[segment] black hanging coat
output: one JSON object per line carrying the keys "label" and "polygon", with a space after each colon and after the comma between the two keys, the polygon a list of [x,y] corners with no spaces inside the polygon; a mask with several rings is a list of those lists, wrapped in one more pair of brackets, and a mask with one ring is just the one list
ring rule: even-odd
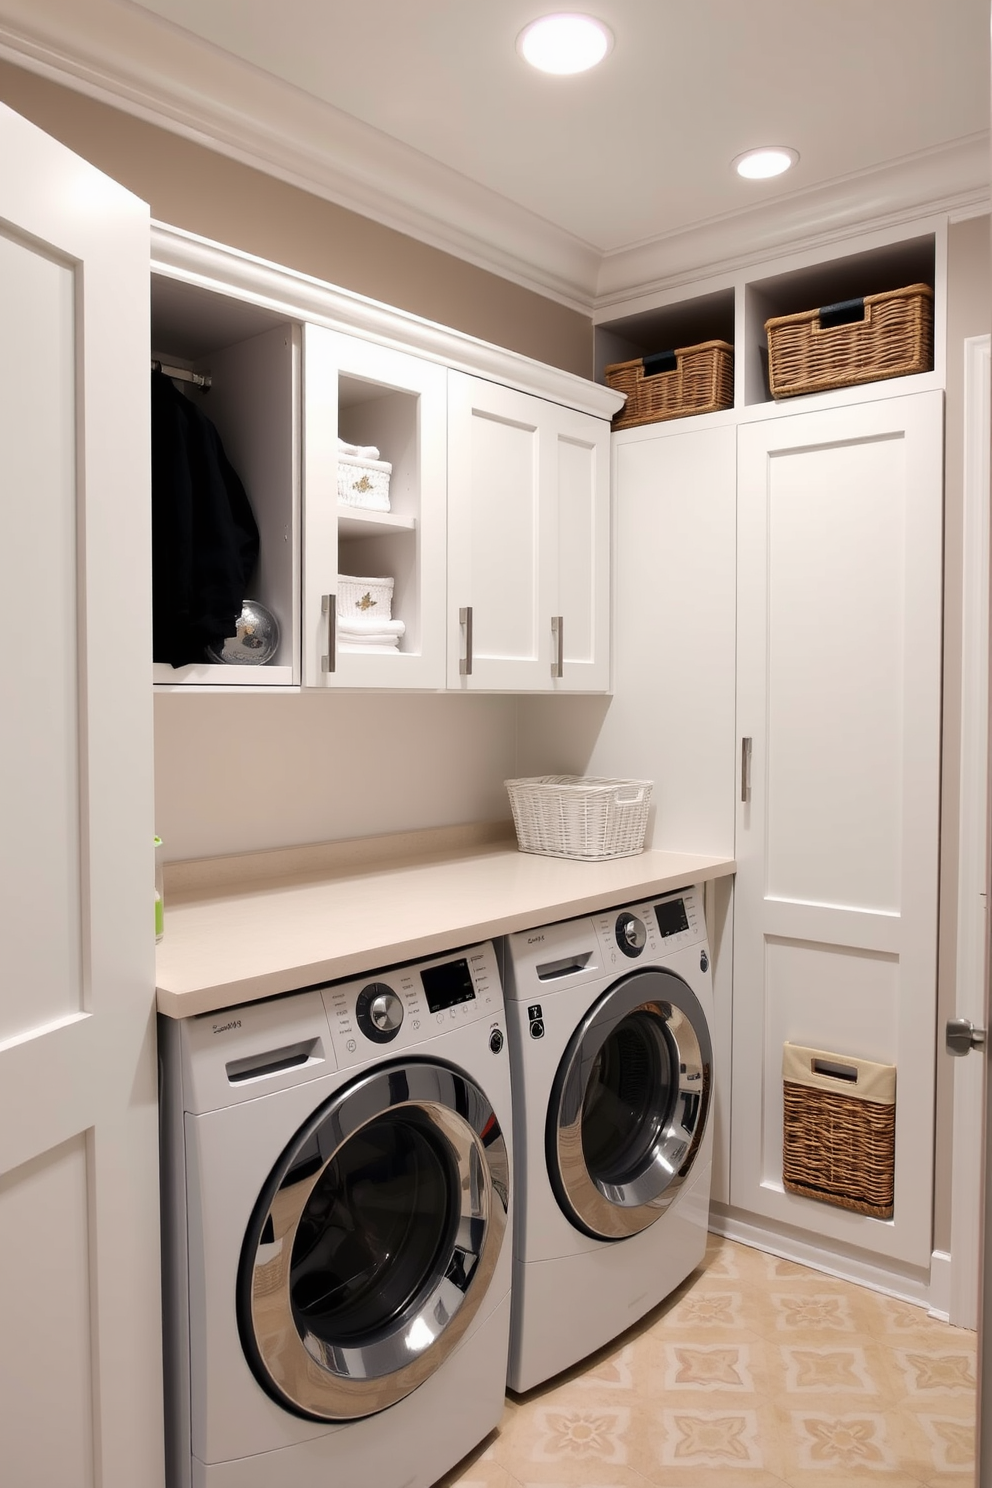
{"label": "black hanging coat", "polygon": [[162,372],[151,372],[153,588],[153,658],[177,666],[204,660],[204,647],[234,635],[259,553],[258,531],[244,487],[225,454],[216,428],[197,405],[185,397]]}

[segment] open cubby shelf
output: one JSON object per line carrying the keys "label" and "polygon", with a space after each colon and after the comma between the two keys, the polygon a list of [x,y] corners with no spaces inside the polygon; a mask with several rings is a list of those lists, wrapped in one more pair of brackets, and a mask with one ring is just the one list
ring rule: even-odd
{"label": "open cubby shelf", "polygon": [[[596,378],[603,383],[606,365],[714,340],[726,341],[735,347],[735,408],[769,403],[766,321],[773,317],[791,314],[920,283],[934,287],[937,278],[935,233],[931,232],[848,252],[796,267],[764,271],[760,268],[718,289],[694,295],[689,287],[682,298],[669,292],[657,306],[604,321],[596,326]],[[940,326],[935,324],[935,345]]]}

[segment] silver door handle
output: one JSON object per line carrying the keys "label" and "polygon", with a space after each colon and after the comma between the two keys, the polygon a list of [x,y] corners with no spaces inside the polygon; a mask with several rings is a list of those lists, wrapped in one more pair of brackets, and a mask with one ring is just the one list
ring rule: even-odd
{"label": "silver door handle", "polygon": [[563,621],[563,616],[552,616],[551,621],[552,634],[555,645],[555,654],[551,667],[551,674],[553,678],[563,678],[564,670]]}
{"label": "silver door handle", "polygon": [[465,635],[465,653],[459,663],[459,674],[463,676],[471,676],[473,669],[473,608],[469,606],[459,608],[459,624],[464,627]]}
{"label": "silver door handle", "polygon": [[741,792],[740,796],[741,802],[746,803],[751,799],[751,775],[752,747],[753,741],[751,737],[741,737]]}
{"label": "silver door handle", "polygon": [[977,1027],[967,1018],[955,1018],[947,1021],[945,1032],[945,1049],[948,1054],[959,1057],[965,1055],[974,1049],[983,1049],[986,1042],[986,1031]]}
{"label": "silver door handle", "polygon": [[332,594],[322,595],[321,604],[322,615],[327,617],[327,640],[328,650],[321,660],[321,669],[323,673],[333,673],[336,669],[336,595]]}

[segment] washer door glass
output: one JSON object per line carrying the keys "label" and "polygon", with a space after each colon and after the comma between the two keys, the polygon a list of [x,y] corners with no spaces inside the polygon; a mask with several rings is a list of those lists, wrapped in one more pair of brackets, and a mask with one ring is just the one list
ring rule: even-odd
{"label": "washer door glass", "polygon": [[460,1340],[483,1299],[501,1247],[507,1217],[509,1172],[505,1142],[488,1100],[470,1080],[445,1066],[412,1061],[378,1068],[326,1102],[298,1134],[275,1167],[255,1207],[242,1252],[238,1288],[239,1326],[246,1355],[261,1385],[283,1405],[316,1419],[349,1419],[378,1411],[403,1398],[433,1373]]}
{"label": "washer door glass", "polygon": [[560,1206],[575,1226],[598,1239],[622,1239],[651,1225],[671,1203],[690,1172],[704,1132],[709,1106],[712,1054],[705,1014],[688,984],[671,972],[645,969],[613,985],[584,1018],[565,1051],[553,1087],[546,1134],[549,1175]]}

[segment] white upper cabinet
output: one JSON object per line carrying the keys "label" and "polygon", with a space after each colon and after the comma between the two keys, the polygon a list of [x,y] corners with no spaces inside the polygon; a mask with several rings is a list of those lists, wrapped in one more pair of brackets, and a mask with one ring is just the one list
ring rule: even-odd
{"label": "white upper cabinet", "polygon": [[[446,369],[438,364],[314,325],[303,327],[303,681],[305,686],[443,688],[445,677],[445,636],[444,632]],[[352,500],[339,497],[339,439],[363,448],[373,447],[390,466],[387,510],[354,503],[374,498],[369,488],[377,472],[343,466],[341,488]],[[359,585],[361,607],[350,605],[347,597],[356,587],[341,580],[384,580],[390,583]],[[363,634],[348,629],[352,617],[359,621]]]}
{"label": "white upper cabinet", "polygon": [[609,584],[610,560],[609,425],[605,420],[454,370],[448,374],[448,685],[452,688],[515,691],[606,691],[609,686]]}

